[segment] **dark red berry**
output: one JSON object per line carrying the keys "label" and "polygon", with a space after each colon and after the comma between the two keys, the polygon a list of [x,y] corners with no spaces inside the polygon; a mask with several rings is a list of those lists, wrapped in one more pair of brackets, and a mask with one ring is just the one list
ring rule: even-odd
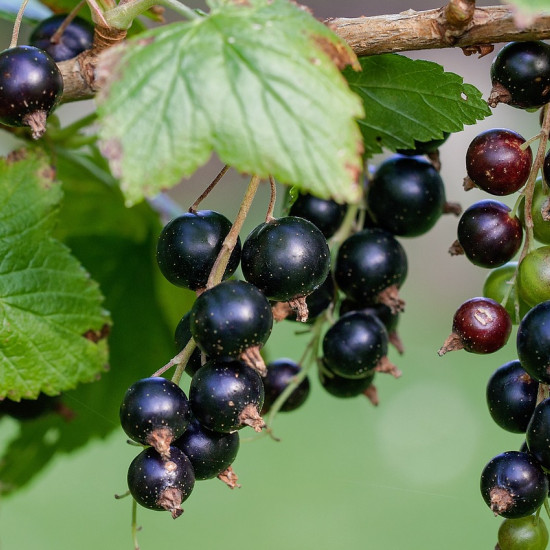
{"label": "dark red berry", "polygon": [[490,194],[501,196],[510,194],[519,190],[526,182],[530,172],[532,161],[532,151],[530,147],[522,149],[525,139],[519,134],[511,130],[498,128],[485,131],[476,136],[470,144],[466,154],[466,166],[468,175],[475,185]]}
{"label": "dark red berry", "polygon": [[502,102],[514,107],[526,109],[540,107],[550,101],[550,45],[540,41],[510,42],[502,48],[493,61],[490,72],[493,87],[488,103],[493,107]]}
{"label": "dark red berry", "polygon": [[128,469],[127,479],[130,492],[137,503],[146,508],[159,511],[165,510],[169,511],[174,519],[180,516],[183,512],[181,505],[190,495],[194,487],[195,477],[191,463],[184,453],[177,447],[171,447],[168,461],[152,448],[145,449],[135,457]]}
{"label": "dark red berry", "polygon": [[190,420],[190,412],[187,397],[181,388],[171,381],[160,377],[151,377],[138,380],[128,389],[121,403],[119,414],[122,427],[130,438],[145,445],[152,445],[163,456],[168,456],[169,448],[172,442],[184,432]]}
{"label": "dark red berry", "polygon": [[452,333],[438,353],[442,355],[449,351],[464,349],[469,352],[480,354],[494,353],[506,344],[512,329],[512,323],[509,315],[505,308],[490,298],[477,297],[468,300],[459,307],[453,318]]}
{"label": "dark red berry", "polygon": [[458,223],[457,232],[458,241],[468,259],[475,265],[486,268],[493,268],[504,264],[511,260],[518,251],[521,245],[523,237],[523,228],[518,217],[510,215],[511,209],[503,203],[495,200],[487,199],[475,203],[465,210]]}
{"label": "dark red berry", "polygon": [[94,32],[94,27],[86,20],[77,16],[69,23],[60,36],[58,41],[52,43],[51,39],[67,18],[67,14],[57,14],[41,21],[34,29],[31,34],[29,40],[30,45],[41,49],[45,51],[57,62],[67,60],[76,56],[83,51],[91,48],[93,42]]}
{"label": "dark red berry", "polygon": [[17,46],[0,52],[0,123],[10,126],[22,127],[29,126],[33,132],[33,138],[38,139],[46,130],[46,119],[60,101],[63,91],[63,77],[54,60],[43,50],[30,46]]}
{"label": "dark red berry", "polygon": [[411,237],[423,234],[433,227],[442,214],[446,200],[443,182],[438,172],[431,163],[420,157],[394,156],[381,163],[367,189],[367,207],[377,227],[384,229],[395,235]]}

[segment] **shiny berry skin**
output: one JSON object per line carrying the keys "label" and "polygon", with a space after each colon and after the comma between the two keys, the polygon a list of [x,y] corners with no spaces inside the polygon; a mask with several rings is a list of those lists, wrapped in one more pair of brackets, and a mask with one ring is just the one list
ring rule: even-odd
{"label": "shiny berry skin", "polygon": [[388,334],[383,324],[377,317],[360,312],[351,312],[339,318],[329,329],[324,336],[322,345],[323,349],[324,361],[331,371],[340,376],[350,378],[364,378],[367,373],[375,368],[381,359],[387,355],[388,347]]}
{"label": "shiny berry skin", "polygon": [[[264,404],[261,412],[263,416],[270,410],[273,404],[279,396],[301,371],[301,366],[289,358],[282,358],[270,362],[267,366],[267,374],[263,379],[265,395]],[[310,392],[310,382],[306,376],[300,383],[290,394],[283,403],[278,411],[287,412],[295,410],[303,405],[307,398]]]}
{"label": "shiny berry skin", "polygon": [[519,296],[526,304],[532,307],[543,301],[550,300],[550,246],[545,246],[530,251],[522,260],[519,265],[517,280],[516,282]]}
{"label": "shiny berry skin", "polygon": [[466,155],[466,166],[468,175],[477,187],[493,195],[501,196],[508,195],[517,191],[525,185],[530,172],[532,161],[532,149],[528,147],[522,151],[521,146],[525,143],[525,139],[519,134],[511,130],[500,128],[495,128],[483,132],[476,136],[468,147]]}
{"label": "shiny berry skin", "polygon": [[323,234],[327,239],[333,235],[339,228],[343,220],[347,210],[347,205],[343,204],[339,204],[330,199],[324,199],[308,194],[300,194],[291,206],[289,211],[289,215],[303,218],[309,221],[319,228]]}
{"label": "shiny berry skin", "polygon": [[528,41],[524,42],[512,42],[507,44],[499,51],[492,64],[490,72],[493,89],[489,102],[492,107],[496,104],[491,102],[494,93],[497,92],[499,101],[517,108],[527,109],[540,107],[550,101],[550,46],[540,41]]}
{"label": "shiny berry skin", "polygon": [[546,384],[550,384],[550,301],[545,301],[532,308],[523,318],[518,327],[517,340],[517,347],[518,357],[524,369],[535,379]]}
{"label": "shiny berry skin", "polygon": [[345,399],[355,397],[364,394],[367,389],[371,386],[375,376],[375,371],[369,371],[363,378],[347,378],[339,376],[333,372],[324,363],[318,370],[318,375],[321,385],[326,392],[335,397]]}
{"label": "shiny berry skin", "polygon": [[192,419],[184,434],[174,442],[174,446],[182,450],[192,464],[196,480],[204,480],[216,477],[233,463],[239,450],[240,440],[238,432],[228,433],[213,432],[201,425],[196,419]]}
{"label": "shiny berry skin", "polygon": [[517,451],[508,451],[494,457],[485,467],[481,476],[480,488],[484,500],[494,513],[506,518],[518,518],[533,514],[543,503],[548,494],[548,480],[541,466],[530,454]]}
{"label": "shiny berry skin", "polygon": [[175,447],[171,447],[169,460],[164,459],[152,448],[147,448],[134,458],[129,467],[127,477],[128,486],[133,497],[140,505],[148,509],[160,511],[165,510],[170,511],[174,519],[180,516],[183,512],[181,505],[190,495],[194,487],[195,477],[191,462],[181,450]]}
{"label": "shiny berry skin", "polygon": [[202,351],[209,357],[220,356],[237,356],[249,348],[263,345],[270,335],[273,323],[273,316],[269,302],[266,298],[255,286],[243,281],[231,280],[221,283],[203,292],[196,300],[190,312],[190,326],[193,337]]}
{"label": "shiny berry skin", "polygon": [[[190,312],[187,312],[182,318],[176,327],[174,337],[176,348],[178,353],[182,351],[192,337],[190,326]],[[201,350],[197,346],[192,353],[185,367],[184,373],[185,372],[192,377],[197,370],[202,366]]]}
{"label": "shiny berry skin", "polygon": [[400,243],[389,233],[381,229],[375,228],[371,229],[365,229],[347,238],[339,248],[334,271],[336,283],[346,296],[359,303],[374,302],[379,294],[384,290],[392,286],[400,287],[404,281],[407,275],[408,266],[406,254]]}
{"label": "shiny berry skin", "polygon": [[367,196],[367,207],[377,227],[381,228],[395,235],[410,237],[422,235],[433,227],[442,214],[446,200],[444,186],[441,176],[431,163],[421,157],[393,156],[379,165],[368,187]]}
{"label": "shiny berry skin", "polygon": [[549,444],[550,426],[550,397],[540,402],[534,410],[526,431],[526,441],[529,451],[544,468],[550,469],[550,448]]}
{"label": "shiny berry skin", "polygon": [[[155,446],[159,452],[164,453],[165,447],[184,432],[190,420],[190,412],[189,405],[186,395],[180,387],[171,381],[161,377],[152,377],[139,380],[132,385],[126,392],[121,404],[119,414],[122,428],[130,438],[142,444]],[[160,448],[157,444],[161,439]]]}
{"label": "shiny berry skin", "polygon": [[[457,338],[463,349],[471,353],[484,354],[492,353],[500,349],[506,344],[511,332],[512,326],[511,319],[505,308],[495,301],[488,298],[477,297],[465,301],[457,310],[453,318],[452,332]],[[449,350],[439,351],[440,355]]]}
{"label": "shiny berry skin", "polygon": [[80,17],[75,17],[64,30],[58,42],[52,43],[51,38],[56,32],[66,19],[67,14],[58,14],[43,20],[33,29],[29,39],[29,44],[45,51],[57,62],[67,60],[76,56],[83,51],[91,48],[93,42],[94,32],[94,27],[86,20]]}
{"label": "shiny berry skin", "polygon": [[517,359],[500,366],[489,379],[486,390],[486,398],[491,416],[498,426],[512,433],[525,433],[537,402],[538,382],[531,378]]}
{"label": "shiny berry skin", "polygon": [[[512,320],[513,324],[518,324],[522,317],[526,314],[530,307],[522,300],[516,296],[516,284],[510,288],[510,281],[512,281],[516,273],[518,262],[512,261],[491,270],[486,277],[483,287],[483,296],[490,298],[501,304],[506,296],[509,296],[504,306]],[[519,309],[516,313],[516,300],[518,300]]]}
{"label": "shiny berry skin", "polygon": [[324,235],[314,224],[307,220],[293,216],[287,216],[258,225],[248,236],[243,245],[241,262],[243,274],[246,280],[259,288],[270,300],[287,301],[306,296],[315,290],[325,281],[330,269],[330,251]]}
{"label": "shiny berry skin", "polygon": [[193,414],[203,426],[213,431],[227,433],[244,428],[248,424],[259,432],[265,425],[259,414],[264,402],[264,390],[261,377],[257,372],[240,361],[234,360],[213,359],[208,362],[193,376],[189,392],[190,402]]}
{"label": "shiny berry skin", "polygon": [[498,545],[500,550],[546,550],[549,539],[548,531],[544,522],[542,516],[529,515],[521,518],[511,519],[505,519],[499,528],[498,533]]}
{"label": "shiny berry skin", "polygon": [[[0,123],[10,126],[32,126],[34,139],[41,136],[45,129],[45,118],[50,114],[60,101],[63,91],[63,77],[54,60],[43,50],[29,46],[17,46],[0,52]],[[34,124],[34,117],[39,114],[44,117],[41,121],[42,127],[35,131]]]}
{"label": "shiny berry skin", "polygon": [[504,264],[511,260],[518,251],[521,245],[523,237],[523,229],[519,219],[510,215],[511,209],[502,202],[490,199],[476,202],[464,211],[458,223],[457,232],[458,241],[462,247],[467,258],[475,265],[486,268],[493,268]]}
{"label": "shiny berry skin", "polygon": [[359,311],[363,313],[376,316],[383,324],[389,334],[395,331],[398,325],[399,319],[399,313],[393,313],[391,309],[384,304],[361,305],[348,299],[345,299],[341,302],[339,312],[340,316],[353,311]]}
{"label": "shiny berry skin", "polygon": [[[210,273],[225,238],[229,232],[232,224],[226,217],[219,213],[211,210],[205,210],[194,213],[187,212],[171,220],[162,230],[157,243],[157,261],[160,269],[165,278],[173,284],[194,290],[205,288]],[[224,274],[225,280],[235,272],[239,264],[241,249],[240,240],[238,240]]]}

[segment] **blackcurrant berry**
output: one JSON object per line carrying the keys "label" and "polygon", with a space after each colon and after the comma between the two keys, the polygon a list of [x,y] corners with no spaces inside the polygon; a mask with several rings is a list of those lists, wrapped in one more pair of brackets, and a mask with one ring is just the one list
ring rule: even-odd
{"label": "blackcurrant berry", "polygon": [[41,49],[29,46],[18,46],[4,50],[0,54],[0,123],[10,126],[22,127],[27,125],[31,128],[34,140],[40,138],[46,130],[46,119],[60,101],[63,91],[63,78],[60,71],[55,62],[48,54]]}
{"label": "blackcurrant berry", "polygon": [[550,246],[545,246],[530,251],[520,262],[516,279],[518,293],[521,299],[530,306],[534,306],[543,301],[550,300]]}
{"label": "blackcurrant berry", "polygon": [[60,36],[58,41],[52,43],[51,39],[66,19],[67,14],[57,14],[43,20],[35,27],[30,36],[29,41],[30,45],[41,49],[45,51],[57,62],[67,60],[76,56],[83,51],[91,48],[93,42],[94,32],[94,27],[86,20],[80,17],[76,17],[69,23]]}
{"label": "blackcurrant berry", "polygon": [[550,448],[549,444],[550,434],[550,397],[540,402],[536,407],[529,422],[526,432],[526,441],[529,451],[545,469],[550,469]]}
{"label": "blackcurrant berry", "polygon": [[[273,404],[282,393],[294,380],[301,371],[301,366],[289,358],[282,358],[270,362],[267,366],[267,373],[263,380],[265,395],[264,403],[260,414],[264,415],[270,410]],[[310,392],[310,385],[309,380],[306,376],[287,397],[278,411],[285,412],[292,411],[302,406],[306,400]]]}
{"label": "blackcurrant berry", "polygon": [[546,384],[550,384],[550,301],[545,301],[532,308],[523,318],[518,327],[517,340],[517,347],[518,357],[524,369],[535,379]]}
{"label": "blackcurrant berry", "polygon": [[537,402],[538,382],[531,378],[517,359],[504,364],[493,373],[488,382],[486,390],[486,397],[491,417],[501,428],[514,433],[525,433]]}
{"label": "blackcurrant berry", "polygon": [[191,333],[198,345],[208,357],[226,356],[237,357],[245,352],[250,355],[251,366],[257,366],[261,372],[265,367],[259,355],[259,349],[267,340],[271,332],[273,321],[273,317],[270,305],[265,296],[253,285],[244,281],[230,280],[221,283],[203,292],[196,300],[190,314]]}
{"label": "blackcurrant berry", "polygon": [[480,488],[484,500],[494,513],[506,518],[517,518],[531,515],[541,506],[548,495],[548,480],[540,464],[529,454],[516,451],[508,451],[494,457],[485,467],[481,476]]}
{"label": "blackcurrant berry", "polygon": [[164,510],[170,511],[174,519],[180,516],[183,512],[181,505],[190,495],[194,487],[195,477],[191,463],[184,453],[179,448],[171,447],[169,451],[170,458],[166,460],[153,448],[144,449],[130,464],[127,476],[128,485],[130,492],[137,503],[146,508],[159,511]]}
{"label": "blackcurrant berry", "polygon": [[530,147],[522,149],[525,139],[518,133],[508,129],[494,128],[483,132],[476,136],[470,144],[466,154],[466,165],[468,176],[476,186],[493,195],[507,195],[518,191],[526,182],[530,172],[532,160],[532,152]]}
{"label": "blackcurrant berry", "polygon": [[449,351],[464,349],[469,352],[480,354],[492,353],[500,349],[506,344],[512,329],[512,323],[510,317],[505,308],[490,298],[477,297],[465,301],[457,310],[453,318],[452,333],[438,352],[440,356]]}
{"label": "blackcurrant berry", "polygon": [[530,515],[521,518],[511,519],[505,519],[499,528],[498,533],[498,545],[500,550],[546,550],[549,539],[548,531],[541,515]]}
{"label": "blackcurrant berry", "polygon": [[303,218],[311,222],[320,229],[323,234],[327,239],[333,235],[341,225],[347,210],[347,205],[343,204],[339,204],[330,199],[324,199],[308,194],[300,194],[296,199],[290,208],[289,215]]}
{"label": "blackcurrant berry", "polygon": [[190,412],[189,405],[186,395],[180,387],[171,381],[160,377],[151,377],[138,380],[128,389],[122,401],[119,414],[122,428],[130,438],[140,443],[153,446],[163,457],[167,457],[171,443],[185,431],[190,419]]}
{"label": "blackcurrant berry", "polygon": [[174,442],[174,446],[182,450],[192,464],[196,480],[204,480],[216,477],[230,466],[234,461],[238,453],[240,441],[238,432],[228,433],[213,432],[201,425],[196,419],[192,419],[184,434]]}
{"label": "blackcurrant berry", "polygon": [[360,312],[351,312],[339,318],[329,329],[324,336],[322,345],[324,361],[331,371],[340,376],[350,378],[363,378],[370,371],[374,370],[387,355],[388,345],[388,336],[385,327],[377,317]]}
{"label": "blackcurrant berry", "polygon": [[395,235],[411,237],[423,234],[433,227],[442,214],[445,203],[445,192],[443,182],[439,174],[432,164],[420,157],[394,156],[381,163],[368,187],[367,200],[367,207],[377,226]]}
{"label": "blackcurrant berry", "polygon": [[[325,281],[330,269],[330,251],[324,235],[314,224],[303,218],[288,216],[261,224],[252,231],[244,242],[242,252],[242,269],[245,279],[259,288],[271,300],[289,302],[297,301],[303,306],[303,298],[311,293]],[[303,315],[298,312],[298,320],[307,320],[307,307]]]}
{"label": "blackcurrant berry", "polygon": [[[158,240],[157,249],[157,261],[161,271],[168,281],[175,285],[184,287],[194,290],[205,288],[212,268],[224,241],[231,228],[231,222],[224,216],[217,212],[208,210],[194,212],[187,212],[171,220],[162,230]],[[239,238],[235,247],[232,252],[224,274],[225,280],[235,272],[239,264],[241,249]]]}
{"label": "blackcurrant berry", "polygon": [[360,395],[364,395],[371,400],[374,404],[378,404],[376,391],[372,383],[375,376],[375,371],[370,371],[362,378],[358,378],[352,379],[339,376],[330,370],[324,362],[318,370],[319,381],[326,392],[335,397],[340,398],[351,398]]}
{"label": "blackcurrant berry", "polygon": [[442,144],[446,142],[451,133],[448,132],[443,132],[443,138],[438,139],[434,139],[427,141],[422,141],[414,140],[414,149],[397,149],[397,153],[404,155],[411,156],[426,155],[437,151]]}
{"label": "blackcurrant berry", "polygon": [[403,310],[403,303],[396,294],[398,289],[406,278],[408,266],[406,254],[400,243],[389,233],[381,229],[375,228],[363,230],[347,238],[342,244],[338,251],[335,268],[335,281],[346,296],[359,303],[384,302],[395,311]]}
{"label": "blackcurrant berry", "polygon": [[[187,312],[182,318],[176,327],[174,337],[176,348],[178,353],[182,351],[192,337],[190,326],[190,312]],[[197,346],[194,350],[185,367],[184,373],[185,372],[192,377],[197,370],[201,367],[202,363],[201,352]]]}
{"label": "blackcurrant berry", "polygon": [[490,73],[493,87],[489,99],[489,104],[494,108],[500,101],[514,107],[527,109],[540,107],[550,101],[550,46],[540,41],[510,42],[502,48],[493,61]]}
{"label": "blackcurrant berry", "polygon": [[486,268],[497,267],[506,263],[511,260],[520,248],[523,237],[523,230],[520,220],[515,216],[510,215],[510,209],[505,203],[489,199],[476,202],[464,211],[459,221],[457,231],[458,241],[468,259],[475,265]]}
{"label": "blackcurrant berry", "polygon": [[190,403],[193,414],[203,426],[213,431],[229,433],[249,425],[257,431],[261,431],[265,424],[259,413],[263,405],[264,397],[264,390],[262,380],[258,373],[240,361],[234,360],[212,359],[200,368],[193,377],[190,388]]}

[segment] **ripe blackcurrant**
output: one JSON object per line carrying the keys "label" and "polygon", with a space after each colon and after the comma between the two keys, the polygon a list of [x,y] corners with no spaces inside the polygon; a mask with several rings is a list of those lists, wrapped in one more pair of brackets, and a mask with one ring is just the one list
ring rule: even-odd
{"label": "ripe blackcurrant", "polygon": [[128,486],[131,494],[140,505],[146,508],[159,511],[164,510],[170,511],[174,519],[180,516],[183,512],[181,505],[190,495],[194,487],[195,477],[191,463],[184,453],[179,448],[171,447],[169,451],[170,458],[166,460],[153,448],[144,449],[130,464],[127,476]]}
{"label": "ripe blackcurrant", "polygon": [[213,432],[201,425],[196,419],[192,419],[184,434],[174,442],[174,446],[182,450],[192,464],[196,480],[204,480],[214,478],[227,469],[234,461],[238,453],[240,441],[238,432],[228,433]]}
{"label": "ripe blackcurrant", "polygon": [[378,405],[376,390],[373,384],[375,375],[375,371],[369,371],[364,377],[351,379],[339,376],[330,370],[330,368],[323,362],[318,371],[319,380],[324,390],[333,396],[339,398],[351,398],[360,395],[365,395],[373,404]]}
{"label": "ripe blackcurrant", "polygon": [[298,309],[298,320],[303,321],[307,320],[307,308],[301,313],[299,308],[306,306],[303,298],[311,293],[325,281],[330,269],[330,251],[324,235],[314,224],[303,218],[288,216],[261,224],[252,231],[244,242],[242,252],[242,269],[245,279],[256,286],[271,300],[295,302]]}
{"label": "ripe blackcurrant", "polygon": [[506,263],[511,260],[520,248],[523,237],[523,230],[520,220],[515,216],[510,215],[510,208],[503,203],[495,200],[488,199],[476,202],[464,211],[459,221],[457,231],[458,241],[468,259],[475,265],[486,268],[497,267]]}
{"label": "ripe blackcurrant", "polygon": [[468,175],[476,186],[493,195],[507,195],[518,191],[526,182],[530,172],[532,160],[532,152],[530,147],[522,149],[525,139],[518,133],[508,129],[494,128],[483,132],[476,136],[470,144],[466,154],[466,166]]}
{"label": "ripe blackcurrant", "polygon": [[527,41],[525,42],[511,42],[504,46],[496,56],[491,67],[491,79],[493,87],[488,103],[494,108],[500,101],[514,107],[527,109],[540,107],[550,101],[550,46],[540,41]]}
{"label": "ripe blackcurrant", "polygon": [[289,215],[303,218],[311,222],[320,229],[323,234],[327,239],[333,235],[341,225],[347,210],[347,205],[343,204],[339,204],[330,199],[324,199],[308,194],[300,194],[296,199],[290,208]]}
{"label": "ripe blackcurrant", "polygon": [[550,397],[540,402],[534,410],[526,431],[526,442],[530,452],[544,468],[550,469],[550,448],[549,444],[550,428]]}
{"label": "ripe blackcurrant", "polygon": [[185,431],[190,419],[189,403],[185,394],[179,386],[169,380],[159,377],[152,377],[139,380],[128,389],[121,403],[119,416],[122,427],[130,438],[140,443],[153,446],[164,457],[168,457],[170,444]]}
{"label": "ripe blackcurrant", "polygon": [[[267,373],[263,380],[265,395],[264,403],[260,414],[264,415],[269,411],[276,400],[301,371],[301,366],[289,358],[282,358],[270,362],[267,366]],[[303,405],[309,395],[310,389],[310,382],[306,376],[300,383],[288,396],[279,409],[282,412],[288,412],[296,409]]]}
{"label": "ripe blackcurrant", "polygon": [[400,243],[389,233],[381,229],[375,228],[363,230],[347,238],[342,244],[338,251],[335,268],[335,281],[342,291],[350,298],[359,303],[384,302],[394,311],[399,311],[403,309],[403,303],[397,295],[397,290],[402,284],[406,278],[408,266],[406,254]]}
{"label": "ripe blackcurrant", "polygon": [[[217,212],[209,210],[193,212],[187,212],[171,220],[162,230],[158,240],[157,249],[157,261],[161,271],[168,281],[175,285],[197,290],[206,287],[208,277],[224,241],[231,228],[231,222],[224,216]],[[239,238],[224,273],[224,279],[230,277],[238,267],[240,259],[241,246]]]}
{"label": "ripe blackcurrant", "polygon": [[486,390],[486,397],[491,417],[501,428],[514,433],[525,433],[537,402],[538,384],[522,367],[518,360],[513,360],[501,366],[493,373],[488,382]]}
{"label": "ripe blackcurrant", "polygon": [[265,367],[259,355],[259,349],[267,340],[271,332],[273,321],[273,317],[270,305],[265,296],[253,285],[244,281],[230,280],[221,283],[203,292],[196,300],[190,314],[190,320],[191,332],[198,345],[208,357],[227,356],[237,357],[245,352],[250,355],[251,366],[257,366],[261,372]]}
{"label": "ripe blackcurrant", "polygon": [[367,189],[367,207],[377,226],[395,235],[411,237],[423,234],[433,227],[442,214],[445,203],[445,192],[443,182],[438,172],[431,163],[420,157],[394,156],[381,163]]}
{"label": "ripe blackcurrant", "polygon": [[51,39],[66,19],[67,14],[57,14],[43,20],[35,27],[30,36],[29,41],[30,45],[41,49],[45,51],[57,62],[67,60],[76,56],[83,51],[91,48],[93,42],[94,32],[94,27],[86,20],[80,17],[75,17],[65,28],[58,41],[52,43]]}
{"label": "ripe blackcurrant", "polygon": [[535,379],[546,384],[550,384],[550,301],[545,301],[532,308],[523,318],[518,327],[517,340],[517,347],[518,357],[524,369]]}
{"label": "ripe blackcurrant", "polygon": [[234,360],[212,359],[200,368],[193,377],[190,388],[190,403],[193,414],[203,426],[214,431],[228,433],[242,428],[248,425],[259,431],[266,425],[260,415],[264,399],[264,390],[262,380],[257,372],[240,361]]}
{"label": "ripe blackcurrant", "polygon": [[548,495],[549,486],[547,477],[539,463],[530,454],[517,451],[508,451],[496,456],[487,464],[482,472],[480,486],[483,499],[493,512],[506,518],[517,518],[531,515],[541,506]]}
{"label": "ripe blackcurrant", "polygon": [[440,356],[449,351],[464,349],[469,352],[481,354],[492,353],[500,349],[506,344],[512,329],[512,323],[510,317],[505,308],[490,298],[477,297],[465,301],[457,310],[453,318],[452,332],[438,352]]}
{"label": "ripe blackcurrant", "polygon": [[381,365],[381,361],[386,358],[388,347],[388,336],[385,327],[377,317],[360,312],[350,312],[339,318],[329,329],[324,336],[322,345],[324,361],[331,371],[340,376],[350,378],[363,378],[370,371]]}
{"label": "ripe blackcurrant", "polygon": [[10,126],[22,127],[29,126],[32,131],[33,138],[37,139],[42,136],[46,128],[46,119],[60,101],[63,91],[63,77],[54,60],[43,50],[30,46],[18,46],[4,50],[0,54],[0,123]]}

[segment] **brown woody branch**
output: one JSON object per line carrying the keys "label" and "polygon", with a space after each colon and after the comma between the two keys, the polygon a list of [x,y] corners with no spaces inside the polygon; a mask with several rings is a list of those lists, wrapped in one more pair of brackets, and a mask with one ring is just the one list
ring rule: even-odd
{"label": "brown woody branch", "polygon": [[[365,56],[393,52],[454,47],[464,48],[466,53],[474,50],[485,51],[482,46],[500,42],[550,39],[550,14],[535,18],[529,26],[521,29],[516,26],[512,9],[502,6],[496,6],[476,8],[474,0],[451,0],[445,7],[419,12],[411,10],[397,14],[369,17],[331,19],[326,22],[338,35],[348,42],[358,56]],[[103,82],[96,73],[97,59],[100,52],[121,39],[120,31],[109,34],[109,29],[95,29],[101,33],[96,38],[96,44],[92,51],[84,52],[79,57],[60,64],[65,82],[64,102],[93,96]]]}
{"label": "brown woody branch", "polygon": [[[535,18],[528,27],[521,29],[517,27],[512,10],[508,7],[496,6],[475,8],[473,15],[462,28],[458,25],[450,24],[448,19],[450,10],[446,7],[419,12],[410,10],[397,14],[369,17],[329,19],[327,22],[336,33],[348,42],[358,56],[364,56],[385,53],[405,51],[454,47],[466,48],[479,45],[513,41],[538,40],[550,38],[550,14]],[[457,2],[450,2],[448,6],[453,6]]]}

